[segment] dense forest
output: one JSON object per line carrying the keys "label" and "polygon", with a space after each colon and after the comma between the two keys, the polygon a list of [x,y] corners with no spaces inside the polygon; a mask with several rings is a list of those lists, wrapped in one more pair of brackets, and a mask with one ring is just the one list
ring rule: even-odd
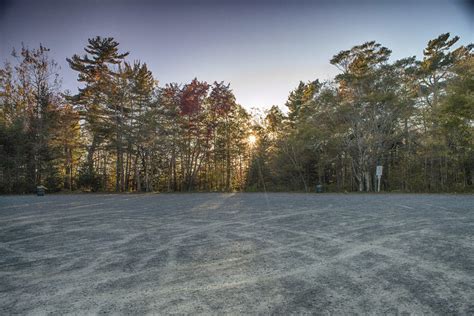
{"label": "dense forest", "polygon": [[385,191],[424,192],[474,192],[474,45],[459,46],[459,38],[446,33],[428,42],[420,61],[413,57],[391,61],[391,50],[374,41],[361,44],[336,54],[329,62],[341,71],[333,80],[301,82],[290,93],[284,109],[274,106],[263,113],[250,113],[237,102],[229,84],[217,81],[211,84],[196,78],[185,84],[171,83],[160,85],[143,61],[128,62],[129,54],[112,38],[97,37],[89,39],[84,52],[67,58],[70,68],[76,72],[79,88],[76,94],[61,89],[58,65],[48,55],[49,49],[43,46],[33,49],[22,46],[0,70],[0,193],[32,193],[39,184],[51,191],[111,191],[122,192],[215,191],[314,191],[316,184],[322,184],[326,191],[375,191],[375,166],[383,165],[381,189]]}

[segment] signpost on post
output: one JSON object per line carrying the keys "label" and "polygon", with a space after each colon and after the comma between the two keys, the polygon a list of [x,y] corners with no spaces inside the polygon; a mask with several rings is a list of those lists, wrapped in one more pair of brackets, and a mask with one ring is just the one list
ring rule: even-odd
{"label": "signpost on post", "polygon": [[383,166],[377,166],[376,168],[377,184],[377,192],[380,192],[381,180],[382,173],[383,169]]}

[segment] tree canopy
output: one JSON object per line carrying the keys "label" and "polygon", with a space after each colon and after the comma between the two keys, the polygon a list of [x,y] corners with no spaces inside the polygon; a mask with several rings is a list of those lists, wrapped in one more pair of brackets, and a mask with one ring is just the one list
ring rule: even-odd
{"label": "tree canopy", "polygon": [[186,83],[166,83],[161,86],[144,61],[128,61],[129,55],[114,38],[97,36],[88,40],[82,53],[67,58],[70,68],[77,73],[78,90],[75,95],[61,89],[57,63],[48,56],[49,49],[41,45],[35,49],[24,47],[0,68],[0,193],[27,193],[42,185],[54,191],[66,190],[131,192],[172,191],[314,191],[316,185],[323,185],[327,191],[376,191],[376,166],[383,166],[381,190],[415,192],[472,192],[474,187],[474,64],[473,45],[459,45],[459,37],[446,33],[428,41],[420,60],[413,56],[392,61],[390,49],[372,40],[335,54],[330,61],[340,72],[334,79],[323,82],[316,78],[307,82],[300,81],[289,95],[284,107],[273,106],[263,113],[251,115],[236,99],[230,84],[222,81],[210,83],[195,78]]}

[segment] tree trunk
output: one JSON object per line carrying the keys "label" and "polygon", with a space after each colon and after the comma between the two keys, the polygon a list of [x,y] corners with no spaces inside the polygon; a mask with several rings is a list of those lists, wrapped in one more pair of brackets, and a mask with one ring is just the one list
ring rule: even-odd
{"label": "tree trunk", "polygon": [[140,173],[138,163],[138,158],[139,156],[138,153],[135,159],[135,172],[136,186],[136,190],[137,192],[141,192],[141,184]]}
{"label": "tree trunk", "polygon": [[227,142],[226,155],[226,182],[225,187],[226,185],[226,191],[231,191],[231,165],[230,148],[229,141]]}
{"label": "tree trunk", "polygon": [[120,163],[121,157],[121,155],[119,146],[117,146],[116,151],[117,149],[116,164],[116,180],[115,191],[118,192],[120,191],[120,179],[121,175],[120,173],[120,169],[121,161]]}
{"label": "tree trunk", "polygon": [[89,146],[87,156],[87,166],[89,174],[92,175],[94,171],[93,169],[94,165],[94,154],[96,149],[97,143],[97,137],[98,136],[94,135],[92,141],[91,146]]}
{"label": "tree trunk", "polygon": [[150,192],[150,188],[149,173],[149,155],[147,151],[145,151],[144,161],[145,177],[145,190],[146,192]]}
{"label": "tree trunk", "polygon": [[128,192],[129,190],[130,172],[130,164],[131,158],[130,147],[129,145],[126,156],[125,171],[125,186],[123,189],[123,190]]}
{"label": "tree trunk", "polygon": [[103,189],[106,190],[107,190],[107,159],[106,152],[103,156]]}

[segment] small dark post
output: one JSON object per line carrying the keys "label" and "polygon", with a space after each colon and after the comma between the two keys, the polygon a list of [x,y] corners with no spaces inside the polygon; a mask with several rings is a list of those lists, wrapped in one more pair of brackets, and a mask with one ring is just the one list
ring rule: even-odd
{"label": "small dark post", "polygon": [[37,190],[37,196],[43,196],[45,195],[45,191],[47,188],[41,185],[42,186],[38,186],[36,192]]}

